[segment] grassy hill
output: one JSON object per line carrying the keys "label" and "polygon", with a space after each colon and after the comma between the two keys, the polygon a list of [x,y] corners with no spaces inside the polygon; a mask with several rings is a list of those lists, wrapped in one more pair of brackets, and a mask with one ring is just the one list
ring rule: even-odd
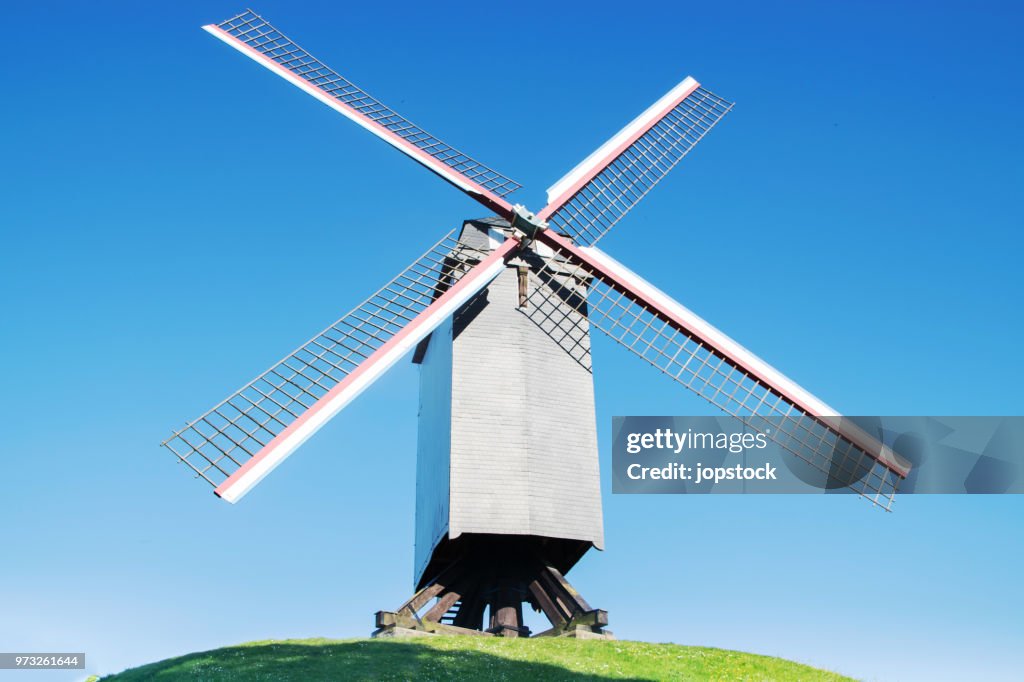
{"label": "grassy hill", "polygon": [[720,649],[623,641],[590,641],[566,639],[513,639],[465,637],[426,637],[391,640],[336,640],[316,639],[254,642],[165,660],[103,678],[110,681],[165,680],[241,681],[246,680],[496,680],[538,682],[550,680],[582,681],[589,680],[797,680],[804,682],[849,680],[844,676],[780,659]]}

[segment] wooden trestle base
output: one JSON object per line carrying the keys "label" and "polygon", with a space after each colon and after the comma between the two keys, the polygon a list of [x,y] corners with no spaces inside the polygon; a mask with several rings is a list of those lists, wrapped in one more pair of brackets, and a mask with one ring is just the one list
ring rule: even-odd
{"label": "wooden trestle base", "polygon": [[[614,639],[607,629],[608,615],[606,611],[592,608],[555,567],[539,556],[487,556],[476,553],[456,559],[396,611],[380,611],[376,613],[376,629],[372,637],[414,636],[435,634],[513,637],[554,636],[596,639]],[[535,635],[523,622],[523,604],[545,614],[552,627]],[[485,611],[489,616],[484,623]]]}

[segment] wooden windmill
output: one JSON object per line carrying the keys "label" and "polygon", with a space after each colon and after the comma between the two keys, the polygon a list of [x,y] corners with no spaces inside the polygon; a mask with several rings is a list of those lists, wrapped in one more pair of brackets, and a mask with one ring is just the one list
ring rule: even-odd
{"label": "wooden windmill", "polygon": [[552,625],[547,633],[603,637],[608,614],[592,607],[566,582],[565,575],[591,547],[604,547],[590,350],[590,328],[597,328],[672,378],[730,414],[805,418],[821,433],[819,444],[793,452],[812,466],[834,468],[837,456],[866,471],[852,482],[861,494],[886,509],[909,464],[795,383],[594,246],[732,107],[687,77],[548,190],[548,203],[537,215],[504,199],[520,186],[420,129],[320,62],[256,14],[248,11],[204,29],[374,134],[484,205],[495,217],[466,221],[370,298],[163,443],[224,499],[234,503],[396,362],[411,353],[421,367],[416,509],[415,595],[395,611],[377,613],[378,634],[412,630],[517,636],[530,634],[522,619],[523,603],[543,612]]}

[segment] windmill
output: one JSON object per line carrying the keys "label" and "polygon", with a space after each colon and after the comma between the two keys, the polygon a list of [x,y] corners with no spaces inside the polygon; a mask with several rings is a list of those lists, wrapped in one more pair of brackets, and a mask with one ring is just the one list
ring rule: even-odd
{"label": "windmill", "polygon": [[551,624],[550,635],[606,637],[607,612],[592,608],[564,577],[591,547],[604,547],[589,333],[595,327],[674,380],[725,411],[767,431],[765,419],[797,417],[811,425],[806,434],[774,430],[770,436],[807,464],[824,471],[856,472],[846,480],[855,491],[887,510],[910,464],[827,405],[594,245],[730,111],[732,105],[687,77],[547,190],[548,204],[536,214],[505,198],[521,186],[415,126],[312,56],[254,12],[250,10],[205,30],[380,138],[482,204],[494,216],[464,222],[368,299],[163,443],[222,499],[235,503],[391,366],[410,353],[421,368],[416,504],[415,595],[397,610],[377,612],[378,635],[408,630],[519,636],[530,634],[523,621],[523,603],[543,612]]}

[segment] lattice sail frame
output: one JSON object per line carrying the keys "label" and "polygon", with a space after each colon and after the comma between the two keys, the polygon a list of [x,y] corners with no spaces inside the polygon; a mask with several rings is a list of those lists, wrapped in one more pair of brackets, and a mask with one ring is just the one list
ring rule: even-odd
{"label": "lattice sail frame", "polygon": [[219,24],[203,26],[208,32],[314,96],[427,167],[504,217],[509,217],[511,206],[502,198],[520,188],[519,184],[437,138],[394,111],[313,56],[253,11],[246,11]]}
{"label": "lattice sail frame", "polygon": [[[779,381],[769,381],[737,362],[736,352],[680,326],[659,306],[651,305],[609,278],[609,268],[613,262],[617,272],[630,272],[595,248],[575,249],[565,240],[540,235],[547,248],[537,250],[543,265],[531,270],[530,306],[542,307],[567,317],[574,312],[585,316],[592,325],[678,383],[730,415],[737,417],[831,479],[843,479],[850,489],[887,511],[910,464],[802,389],[778,390]],[[819,410],[809,410],[804,404],[818,402]],[[566,320],[554,319],[549,326],[556,328]],[[581,261],[580,254],[588,256],[588,262]]]}
{"label": "lattice sail frame", "polygon": [[579,245],[593,245],[602,237],[682,160],[731,109],[733,104],[701,87],[693,78],[687,78],[674,88],[549,189],[549,203],[537,216],[558,231],[569,236]]}
{"label": "lattice sail frame", "polygon": [[[380,290],[229,397],[175,433],[163,444],[200,477],[216,487],[220,495],[226,483],[257,457],[266,452],[273,442],[319,404],[357,369],[366,365],[388,344],[415,324],[470,272],[476,276],[484,262],[492,261],[504,267],[502,260],[518,243],[510,239],[489,254],[460,242],[452,231]],[[476,289],[486,287],[488,273],[483,273]],[[228,499],[233,502],[258,481],[254,481],[244,490]],[[418,330],[420,338],[430,331],[425,326]],[[410,348],[417,339],[409,338],[405,345]],[[441,309],[440,319],[447,317]]]}
{"label": "lattice sail frame", "polygon": [[[486,271],[494,273],[519,242],[510,238],[484,261],[448,236],[382,290],[217,406],[175,433],[165,444],[226,499],[235,501],[319,426],[299,425],[304,420],[326,422],[342,397],[349,400],[395,361],[402,347],[395,342],[413,326],[423,337],[430,324],[457,309],[460,300],[437,288],[437,281],[449,279],[454,290],[474,278],[471,293],[487,286]],[[869,475],[857,478],[860,493],[887,510],[906,465],[854,427],[830,416],[832,410],[793,384],[789,394],[751,374],[704,338],[668,324],[665,315],[610,285],[591,261],[572,244],[542,229],[539,240],[555,247],[546,267],[561,270],[550,282],[576,281],[563,270],[575,268],[580,279],[561,301],[549,300],[543,315],[562,314],[566,300],[580,306],[557,329],[570,331],[586,319],[645,360],[728,413],[765,418],[776,428],[776,442],[827,474],[840,469],[859,473],[867,460]],[[581,245],[594,244],[649,192],[729,111],[732,105],[688,77],[549,189],[549,203],[537,216]],[[317,60],[251,10],[204,29],[399,149],[508,220],[514,219],[512,206],[502,198],[520,186],[420,129]],[[787,432],[778,425],[793,416],[811,419],[810,428]],[[360,385],[353,379],[370,364],[378,373]],[[589,347],[580,349],[579,361],[589,364]],[[273,450],[274,456],[252,465]]]}

